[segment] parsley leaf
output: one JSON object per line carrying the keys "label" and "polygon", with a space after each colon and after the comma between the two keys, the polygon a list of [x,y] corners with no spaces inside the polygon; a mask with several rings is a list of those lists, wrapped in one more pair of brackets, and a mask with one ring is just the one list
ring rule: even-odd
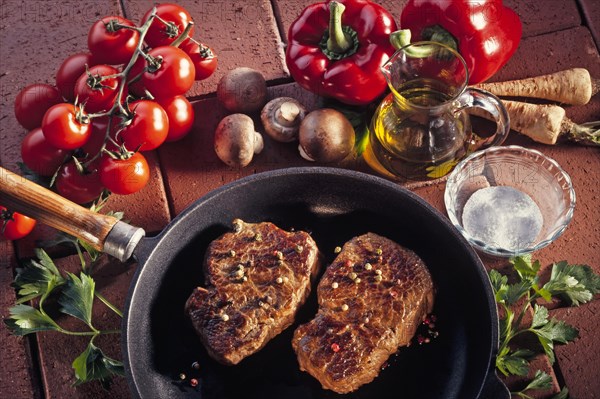
{"label": "parsley leaf", "polygon": [[554,318],[548,321],[548,310],[544,307],[536,304],[534,307],[534,313],[531,327],[528,330],[536,335],[545,353],[548,357],[551,364],[553,364],[555,360],[554,351],[554,342],[563,343],[568,343],[578,337],[578,330],[575,328],[565,323]]}
{"label": "parsley leaf", "polygon": [[586,265],[570,265],[565,261],[553,264],[550,280],[543,287],[553,295],[557,295],[562,297],[571,305],[576,306],[590,301],[596,293],[600,293],[600,276],[596,275],[590,267]]}
{"label": "parsley leaf", "polygon": [[43,331],[60,331],[61,329],[51,318],[39,310],[28,305],[18,304],[10,308],[10,316],[5,321],[5,323],[11,332],[16,335],[23,336],[32,333]]}
{"label": "parsley leaf", "polygon": [[521,278],[522,279],[532,279],[536,277],[539,272],[541,265],[538,261],[532,261],[531,255],[527,253],[527,255],[511,258],[510,262]]}
{"label": "parsley leaf", "polygon": [[68,273],[67,278],[67,282],[58,301],[61,306],[60,311],[64,313],[80,319],[92,328],[92,310],[94,297],[95,283],[91,277],[81,272],[81,279],[72,273]]}
{"label": "parsley leaf", "polygon": [[533,357],[534,353],[530,350],[522,349],[510,352],[507,347],[506,353],[497,357],[496,366],[504,375],[511,375],[526,376],[529,371],[529,360]]}
{"label": "parsley leaf", "polygon": [[112,377],[116,375],[120,376],[124,376],[124,370],[123,363],[117,360],[108,357],[97,347],[93,343],[91,339],[86,349],[72,363],[76,378],[75,386],[94,380],[99,380],[104,388],[109,389]]}
{"label": "parsley leaf", "polygon": [[[565,344],[574,340],[579,336],[578,330],[564,322],[550,317],[548,309],[535,302],[540,298],[550,301],[553,296],[561,296],[571,305],[575,306],[592,300],[594,295],[600,293],[600,278],[588,265],[570,265],[564,261],[553,264],[550,280],[540,288],[539,284],[541,265],[539,261],[533,261],[530,255],[512,258],[510,262],[519,279],[515,284],[508,284],[508,277],[495,270],[489,271],[489,276],[497,304],[501,311],[499,321],[500,343],[495,366],[505,375],[517,375],[524,376],[529,373],[529,361],[535,352],[525,349],[515,349],[510,345],[515,337],[523,333],[527,333],[535,335],[551,364],[555,362],[554,345],[558,343]],[[532,399],[525,392],[529,390],[551,388],[551,377],[538,370],[534,378],[522,391],[512,393],[524,399]],[[569,391],[565,388],[553,399],[566,399]],[[530,309],[534,312],[530,321],[525,317]]]}
{"label": "parsley leaf", "polygon": [[49,281],[54,280],[51,286],[53,288],[63,285],[65,281],[61,275],[53,262],[46,252],[40,249],[35,250],[38,260],[33,259],[27,262],[23,268],[19,269],[13,283],[13,287],[17,288],[17,293],[19,297],[16,304],[21,304],[37,297],[48,293]]}

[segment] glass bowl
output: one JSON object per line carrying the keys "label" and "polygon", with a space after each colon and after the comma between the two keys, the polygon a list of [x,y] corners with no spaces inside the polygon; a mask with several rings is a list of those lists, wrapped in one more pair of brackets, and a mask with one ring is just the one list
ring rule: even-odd
{"label": "glass bowl", "polygon": [[478,250],[494,256],[509,257],[531,253],[547,246],[562,234],[572,219],[576,198],[570,177],[557,162],[538,151],[516,146],[496,146],[471,154],[459,163],[449,176],[445,190],[444,201],[449,218],[454,225],[469,242],[473,246]]}

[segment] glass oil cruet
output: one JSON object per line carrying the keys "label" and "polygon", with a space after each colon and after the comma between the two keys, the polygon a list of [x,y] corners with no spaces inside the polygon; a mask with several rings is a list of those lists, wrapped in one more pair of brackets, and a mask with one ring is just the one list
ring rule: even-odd
{"label": "glass oil cruet", "polygon": [[[470,152],[493,145],[502,144],[509,131],[509,120],[507,112],[499,99],[486,91],[467,87],[468,73],[465,61],[455,50],[437,42],[415,42],[399,49],[381,68],[391,91],[377,108],[369,126],[368,142],[363,155],[365,162],[373,169],[383,175],[392,178],[423,180],[438,178],[450,172],[455,165]],[[481,108],[496,120],[496,132],[484,138],[476,135],[472,132],[469,115],[466,111],[470,108]]]}

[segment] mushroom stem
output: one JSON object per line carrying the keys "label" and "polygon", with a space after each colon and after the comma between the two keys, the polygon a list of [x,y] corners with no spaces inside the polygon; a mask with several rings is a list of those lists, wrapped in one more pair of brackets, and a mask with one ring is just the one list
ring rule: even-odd
{"label": "mushroom stem", "polygon": [[263,138],[261,134],[255,131],[253,135],[254,139],[254,154],[259,154],[264,148],[264,142]]}
{"label": "mushroom stem", "polygon": [[300,113],[300,109],[295,103],[291,102],[283,102],[280,106],[275,115],[277,122],[283,125],[289,126],[294,124],[297,118]]}

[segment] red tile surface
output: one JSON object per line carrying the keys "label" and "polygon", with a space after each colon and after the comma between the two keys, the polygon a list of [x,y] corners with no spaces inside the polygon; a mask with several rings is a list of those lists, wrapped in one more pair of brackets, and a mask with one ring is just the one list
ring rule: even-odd
{"label": "red tile surface", "polygon": [[[189,9],[196,22],[195,38],[211,46],[219,56],[219,69],[210,79],[196,83],[189,95],[195,99],[196,122],[192,133],[183,141],[163,145],[158,151],[148,154],[154,174],[149,187],[134,196],[112,196],[107,209],[124,210],[127,219],[151,232],[160,231],[171,218],[208,191],[246,175],[272,169],[311,164],[300,158],[295,144],[276,143],[265,136],[265,148],[246,169],[230,168],[219,161],[213,150],[213,136],[216,125],[226,113],[214,96],[218,81],[225,72],[238,66],[248,66],[261,71],[269,82],[269,98],[283,95],[296,97],[310,109],[323,106],[322,100],[291,83],[283,59],[284,44],[288,26],[311,0],[265,0],[225,2],[220,0],[185,0],[177,2]],[[54,72],[66,55],[85,49],[87,30],[93,20],[106,15],[120,12],[137,22],[154,1],[149,0],[57,1],[35,2],[2,0],[0,14],[0,163],[13,171],[19,158],[19,143],[25,133],[12,116],[12,103],[19,89],[33,82],[53,82]],[[600,77],[600,57],[598,51],[599,6],[592,0],[579,0],[582,16],[575,0],[551,0],[544,2],[506,0],[505,4],[515,9],[523,20],[524,38],[516,54],[494,79],[500,80],[531,76],[576,66],[588,68],[594,76]],[[125,381],[120,378],[109,395],[96,384],[74,388],[70,362],[85,348],[85,341],[52,333],[39,335],[40,364],[31,363],[22,339],[10,336],[2,324],[0,334],[3,349],[0,376],[0,397],[32,398],[36,386],[30,367],[40,368],[43,381],[41,389],[46,397],[129,398]],[[600,159],[597,148],[584,148],[562,143],[556,146],[543,146],[513,132],[506,142],[537,149],[556,159],[572,177],[578,199],[574,219],[564,235],[552,245],[535,254],[547,272],[552,262],[565,259],[572,263],[588,263],[600,273],[600,231],[597,205],[600,194]],[[582,337],[574,343],[557,348],[557,379],[545,357],[537,359],[535,365],[553,375],[553,393],[563,381],[570,388],[573,398],[596,398],[600,389],[597,384],[599,372],[594,360],[600,357],[600,334],[598,330],[598,305],[597,301],[575,309],[555,308],[551,314],[580,328]],[[100,268],[97,279],[98,289],[122,308],[133,269],[115,261]],[[3,317],[14,300],[14,293],[7,288],[13,276],[14,255],[9,244],[0,243],[0,295]],[[408,186],[444,213],[442,180],[433,184]],[[600,96],[585,106],[567,108],[568,116],[577,123],[600,118]],[[38,227],[32,237],[18,244],[18,256],[31,257],[35,238],[47,238],[53,231],[46,227]],[[118,319],[99,303],[94,312],[99,325],[112,326]],[[97,341],[109,354],[120,358],[117,336]],[[506,260],[481,256],[487,267],[509,270]],[[406,1],[381,0],[397,19]],[[77,258],[69,256],[57,262],[66,270],[77,271]],[[252,116],[259,132],[264,132],[256,112]],[[359,164],[347,163],[341,166],[366,170]],[[548,391],[535,393],[535,398],[549,398]],[[66,256],[68,251],[53,252],[56,257]],[[78,328],[71,320],[64,320],[66,326]],[[5,374],[5,362],[10,365],[11,375]],[[520,381],[511,381],[512,386],[518,387]]]}
{"label": "red tile surface", "polygon": [[578,2],[583,12],[584,17],[584,21],[590,30],[595,40],[596,44],[600,47],[600,2],[593,0],[579,0]]}
{"label": "red tile surface", "polygon": [[32,398],[38,391],[35,386],[33,370],[34,366],[28,352],[29,342],[27,338],[17,338],[10,334],[3,321],[9,316],[9,308],[13,306],[16,298],[14,291],[9,287],[13,279],[13,272],[16,265],[16,258],[13,247],[13,243],[8,241],[0,241],[0,288],[0,317],[2,321],[0,325],[0,362],[3,366],[3,370],[0,374],[0,397],[7,398]]}
{"label": "red tile surface", "polygon": [[595,399],[600,398],[600,383],[598,365],[599,352],[598,347],[598,327],[600,323],[600,301],[597,300],[577,308],[563,308],[550,311],[551,316],[565,321],[579,329],[580,338],[572,343],[557,346],[555,351],[560,373],[570,391],[570,398],[575,399]]}

